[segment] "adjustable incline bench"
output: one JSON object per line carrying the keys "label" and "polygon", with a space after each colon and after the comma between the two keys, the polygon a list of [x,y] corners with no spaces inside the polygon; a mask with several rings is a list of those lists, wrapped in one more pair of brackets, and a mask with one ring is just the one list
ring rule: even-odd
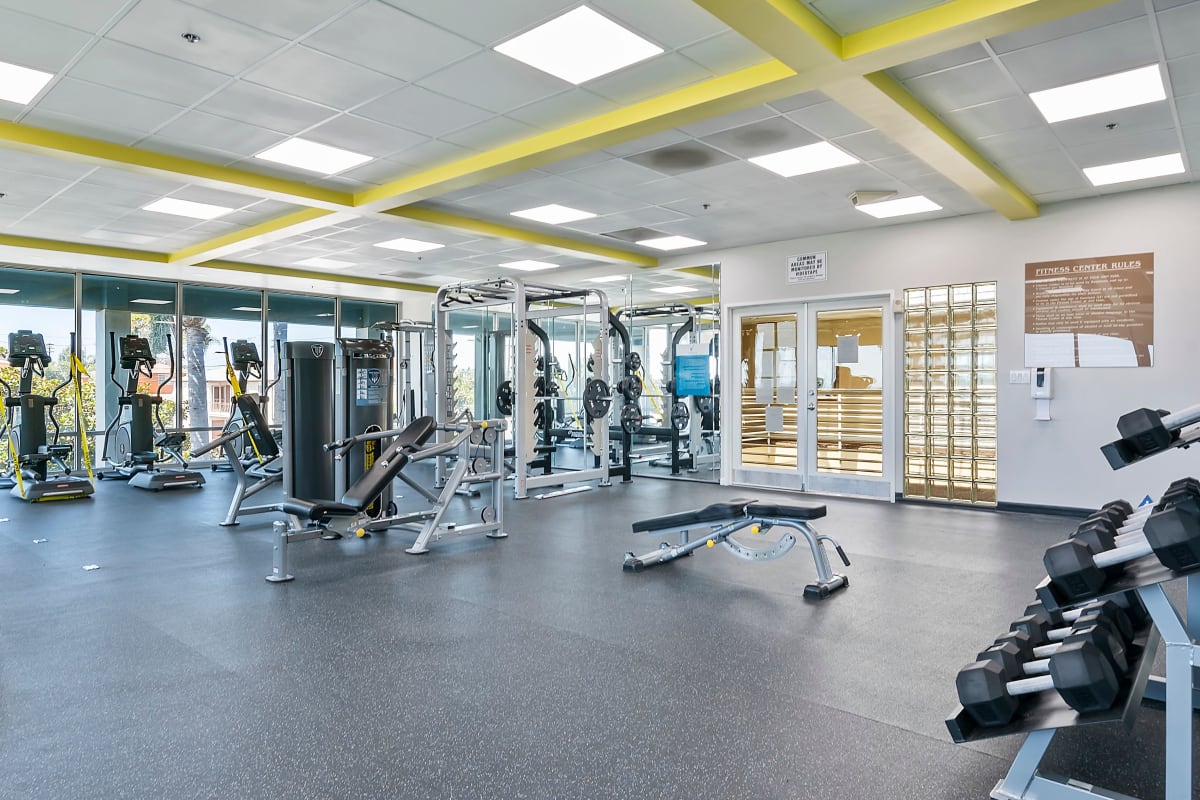
{"label": "adjustable incline bench", "polygon": [[[822,599],[838,589],[848,586],[847,577],[833,572],[823,545],[826,541],[832,544],[845,566],[851,563],[842,548],[832,537],[818,533],[808,522],[826,516],[826,506],[822,504],[777,505],[739,499],[724,503],[713,504],[703,508],[635,522],[632,527],[634,533],[667,534],[678,532],[681,536],[678,544],[663,543],[655,550],[640,556],[627,552],[623,565],[625,570],[638,571],[677,559],[703,547],[712,547],[719,542],[733,555],[748,561],[769,561],[782,557],[797,544],[797,537],[789,532],[770,545],[760,548],[751,547],[731,538],[733,534],[748,528],[756,535],[772,527],[784,527],[799,532],[808,543],[817,569],[817,581],[804,587],[804,596]],[[697,529],[710,531],[704,537],[689,541],[689,532]]]}

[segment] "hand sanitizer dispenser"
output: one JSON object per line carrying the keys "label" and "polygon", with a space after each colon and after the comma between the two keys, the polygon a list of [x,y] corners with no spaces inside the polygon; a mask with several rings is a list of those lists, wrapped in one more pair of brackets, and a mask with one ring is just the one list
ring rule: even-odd
{"label": "hand sanitizer dispenser", "polygon": [[1050,412],[1050,401],[1053,397],[1052,380],[1052,367],[1037,367],[1032,369],[1030,382],[1031,388],[1031,396],[1035,401],[1035,420],[1047,421],[1051,419]]}

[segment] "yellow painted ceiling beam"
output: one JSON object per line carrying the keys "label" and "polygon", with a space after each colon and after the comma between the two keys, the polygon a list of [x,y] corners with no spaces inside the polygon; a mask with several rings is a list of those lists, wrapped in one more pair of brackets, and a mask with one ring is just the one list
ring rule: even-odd
{"label": "yellow painted ceiling beam", "polygon": [[819,88],[828,96],[919,157],[968,192],[1011,220],[1037,215],[1036,203],[927,109],[881,71],[897,65],[1109,3],[1115,0],[952,0],[925,11],[842,37],[813,15],[797,0],[694,0],[747,39],[805,76],[822,75],[824,79]]}
{"label": "yellow painted ceiling beam", "polygon": [[376,278],[328,273],[268,265],[255,264],[217,259],[201,263],[199,267],[243,273],[262,274],[284,277],[359,285],[427,293],[435,293],[439,287],[427,285]]}
{"label": "yellow painted ceiling beam", "polygon": [[0,146],[105,167],[128,170],[175,180],[182,180],[219,189],[308,206],[340,207],[352,204],[352,196],[348,193],[313,186],[300,182],[212,164],[196,160],[148,151],[104,141],[48,130],[14,122],[0,121]]}
{"label": "yellow painted ceiling beam", "polygon": [[167,264],[168,254],[156,252],[94,244],[71,242],[30,237],[0,234],[0,246],[49,251],[91,256]]}
{"label": "yellow painted ceiling beam", "polygon": [[315,208],[305,208],[180,250],[170,254],[169,261],[174,264],[197,264],[274,241],[321,228],[356,217],[353,213],[341,213]]}
{"label": "yellow painted ceiling beam", "polygon": [[585,255],[601,260],[622,263],[629,263],[644,267],[657,267],[660,260],[653,256],[631,250],[583,241],[573,238],[490,221],[425,207],[411,205],[388,210],[386,214],[434,225],[468,231],[490,237],[520,241],[568,251]]}

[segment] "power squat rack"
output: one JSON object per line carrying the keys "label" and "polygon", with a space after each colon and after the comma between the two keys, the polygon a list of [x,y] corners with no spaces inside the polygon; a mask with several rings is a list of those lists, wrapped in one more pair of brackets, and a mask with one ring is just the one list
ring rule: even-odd
{"label": "power squat rack", "polygon": [[[1036,587],[1037,598],[1048,611],[1062,611],[1094,601],[1135,593],[1151,618],[1147,627],[1134,639],[1128,674],[1116,703],[1107,711],[1080,713],[1070,708],[1055,691],[1022,696],[1019,710],[1010,723],[1001,727],[980,727],[961,706],[945,721],[954,741],[961,743],[1021,733],[1026,737],[1006,776],[996,785],[990,796],[996,800],[1083,800],[1088,797],[1109,800],[1136,800],[1130,796],[1040,770],[1040,765],[1058,729],[1079,725],[1120,721],[1130,730],[1143,701],[1154,701],[1165,706],[1165,800],[1188,800],[1193,797],[1194,712],[1200,707],[1200,566],[1189,554],[1179,570],[1168,569],[1153,553],[1128,561],[1119,576],[1108,579],[1100,590],[1083,599],[1069,597],[1049,576]],[[1200,405],[1176,413],[1142,408],[1122,416],[1117,424],[1121,438],[1100,448],[1115,470],[1177,447],[1186,448],[1200,439]],[[1148,516],[1170,511],[1189,530],[1200,528],[1200,500],[1193,494],[1184,501],[1171,500],[1169,488]],[[1186,582],[1182,609],[1167,596],[1166,585],[1179,579]],[[1165,646],[1165,676],[1150,674],[1160,639]],[[1104,567],[1103,552],[1095,555],[1096,566]],[[1189,478],[1172,485],[1193,483]]]}

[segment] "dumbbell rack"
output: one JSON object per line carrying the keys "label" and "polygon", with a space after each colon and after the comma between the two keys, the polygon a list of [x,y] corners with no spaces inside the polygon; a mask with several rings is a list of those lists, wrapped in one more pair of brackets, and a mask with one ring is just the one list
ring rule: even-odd
{"label": "dumbbell rack", "polygon": [[[1004,727],[979,727],[961,707],[945,722],[955,742],[962,743],[1024,733],[1026,738],[1006,775],[989,795],[995,800],[1081,800],[1086,797],[1107,800],[1136,800],[1129,796],[1039,770],[1039,766],[1058,729],[1120,720],[1129,730],[1144,699],[1165,703],[1165,800],[1189,800],[1192,796],[1193,711],[1200,708],[1200,633],[1200,572],[1182,578],[1150,556],[1129,564],[1121,578],[1113,581],[1100,598],[1135,590],[1152,618],[1148,629],[1134,638],[1135,656],[1121,696],[1109,711],[1080,714],[1069,707],[1054,691],[1024,697],[1015,721]],[[1170,601],[1163,586],[1174,580],[1187,580],[1185,616]],[[1166,646],[1166,675],[1161,677],[1149,674],[1160,639]],[[1038,586],[1038,595],[1048,609],[1060,607],[1046,580]]]}

